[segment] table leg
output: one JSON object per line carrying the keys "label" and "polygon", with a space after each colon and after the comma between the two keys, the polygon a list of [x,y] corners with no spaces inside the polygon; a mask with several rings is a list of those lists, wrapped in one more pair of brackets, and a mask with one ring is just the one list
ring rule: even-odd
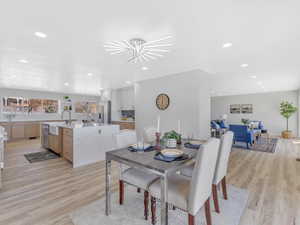
{"label": "table leg", "polygon": [[106,160],[106,214],[107,216],[111,214],[111,194],[110,190],[111,178],[111,162],[110,160]]}
{"label": "table leg", "polygon": [[163,177],[162,175],[161,180],[161,225],[168,225],[168,183],[167,176]]}

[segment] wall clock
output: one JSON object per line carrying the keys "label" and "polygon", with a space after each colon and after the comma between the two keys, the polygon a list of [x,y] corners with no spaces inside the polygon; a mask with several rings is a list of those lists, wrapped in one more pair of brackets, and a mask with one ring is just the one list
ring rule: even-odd
{"label": "wall clock", "polygon": [[156,99],[156,105],[159,110],[166,110],[168,107],[170,103],[170,99],[168,95],[166,94],[159,94]]}

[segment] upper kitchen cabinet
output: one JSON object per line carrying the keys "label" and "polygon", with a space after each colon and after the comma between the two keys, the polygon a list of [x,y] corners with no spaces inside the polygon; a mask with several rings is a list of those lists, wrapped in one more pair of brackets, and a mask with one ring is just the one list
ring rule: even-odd
{"label": "upper kitchen cabinet", "polygon": [[135,103],[134,100],[134,88],[132,87],[128,87],[130,88],[123,88],[118,90],[119,92],[120,106],[120,110],[134,110]]}

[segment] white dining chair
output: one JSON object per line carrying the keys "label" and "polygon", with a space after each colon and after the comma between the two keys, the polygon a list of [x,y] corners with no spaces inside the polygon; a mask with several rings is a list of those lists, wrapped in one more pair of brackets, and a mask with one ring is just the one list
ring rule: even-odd
{"label": "white dining chair", "polygon": [[151,144],[155,143],[156,139],[156,136],[157,128],[151,127],[146,127],[148,128],[144,128],[143,137],[144,137],[144,141],[147,143],[151,143]]}
{"label": "white dining chair", "polygon": [[[187,212],[188,214],[188,225],[195,225],[195,216],[202,207],[205,206],[205,213],[206,217],[207,225],[212,225],[210,209],[210,204],[209,200],[211,195],[212,190],[211,188],[216,164],[217,160],[220,141],[215,138],[211,138],[208,142],[202,145],[197,155],[194,169],[191,177],[184,176],[176,173],[169,176],[168,179],[167,202],[178,208]],[[161,194],[160,192],[161,188],[160,180],[156,180],[153,184],[150,185],[149,190],[151,198],[152,223],[155,224],[156,220],[156,198],[160,198]]]}
{"label": "white dining chair", "polygon": [[[221,142],[215,171],[214,176],[212,187],[213,197],[215,209],[217,213],[220,213],[220,209],[218,199],[218,192],[217,188],[220,183],[221,183],[224,199],[226,200],[228,199],[226,183],[226,177],[229,159],[230,153],[232,148],[233,138],[234,135],[232,131],[227,131],[221,138]],[[192,176],[194,166],[190,166],[190,167],[185,168],[179,172],[183,175],[188,176]]]}
{"label": "white dining chair", "polygon": [[[135,168],[131,168],[127,167],[126,169],[122,168],[120,168],[119,188],[119,204],[123,206],[125,194],[124,189],[125,185],[125,183],[133,186],[137,187],[139,193],[142,188],[144,191],[144,215],[146,220],[148,219],[148,215],[149,195],[148,188],[151,183],[157,179],[158,179],[158,176],[148,173],[145,172]],[[121,131],[120,133],[116,135],[116,139],[117,149],[126,148],[133,144],[137,143],[137,136],[135,131]]]}

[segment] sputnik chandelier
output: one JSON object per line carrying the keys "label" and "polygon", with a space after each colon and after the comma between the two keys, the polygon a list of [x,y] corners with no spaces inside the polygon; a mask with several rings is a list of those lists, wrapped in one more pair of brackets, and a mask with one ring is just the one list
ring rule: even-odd
{"label": "sputnik chandelier", "polygon": [[130,41],[125,40],[121,41],[115,41],[107,42],[104,46],[107,52],[108,51],[112,55],[127,53],[129,57],[128,61],[131,62],[135,63],[139,62],[143,62],[156,59],[164,56],[163,53],[169,52],[168,47],[173,46],[170,42],[171,36],[166,36],[168,37],[160,38],[161,39],[151,41],[147,41],[141,38],[135,38],[128,40]]}

